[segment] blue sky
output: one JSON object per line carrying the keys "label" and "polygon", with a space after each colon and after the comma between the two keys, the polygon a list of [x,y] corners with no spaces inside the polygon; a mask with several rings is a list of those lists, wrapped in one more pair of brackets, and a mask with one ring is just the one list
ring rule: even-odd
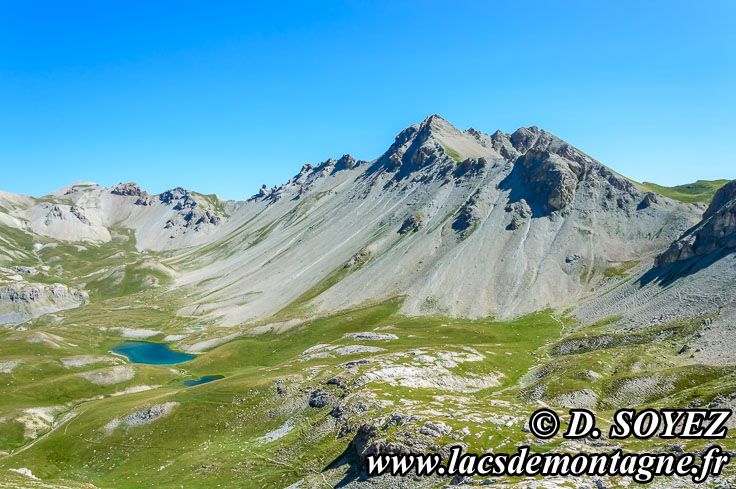
{"label": "blue sky", "polygon": [[593,2],[430,2],[134,2],[41,2],[0,0],[0,190],[40,195],[77,180],[91,180],[105,185],[134,180],[153,193],[178,185],[234,199],[245,199],[262,184],[280,184],[296,173],[302,165],[349,153],[370,160],[382,154],[400,130],[436,112],[461,128],[511,132],[521,126],[536,125],[554,133],[628,177],[670,185],[696,180],[736,177],[736,2]]}

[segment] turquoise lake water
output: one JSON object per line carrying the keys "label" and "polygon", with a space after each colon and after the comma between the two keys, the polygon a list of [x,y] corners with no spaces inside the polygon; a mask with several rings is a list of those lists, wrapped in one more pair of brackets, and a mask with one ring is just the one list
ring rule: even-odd
{"label": "turquoise lake water", "polygon": [[112,352],[123,355],[129,359],[132,363],[136,363],[156,365],[169,365],[181,363],[195,359],[195,355],[172,351],[167,345],[157,343],[141,342],[126,342],[112,349]]}
{"label": "turquoise lake water", "polygon": [[215,376],[204,376],[199,379],[195,380],[190,380],[184,381],[184,385],[190,387],[190,386],[194,386],[206,383],[224,378],[223,376],[219,375]]}

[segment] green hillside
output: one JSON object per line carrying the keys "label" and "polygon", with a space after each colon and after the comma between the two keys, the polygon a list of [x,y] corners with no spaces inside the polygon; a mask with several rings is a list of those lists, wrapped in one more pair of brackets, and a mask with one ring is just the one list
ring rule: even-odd
{"label": "green hillside", "polygon": [[670,187],[662,186],[649,182],[645,182],[641,183],[641,187],[645,190],[661,194],[672,199],[687,203],[702,203],[706,204],[710,203],[716,191],[730,181],[726,179],[718,180],[698,180],[693,183],[686,184]]}

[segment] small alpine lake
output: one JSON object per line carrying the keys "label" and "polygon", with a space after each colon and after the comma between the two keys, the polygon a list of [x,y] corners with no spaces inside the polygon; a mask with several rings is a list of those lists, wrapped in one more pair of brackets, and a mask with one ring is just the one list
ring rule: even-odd
{"label": "small alpine lake", "polygon": [[190,380],[184,381],[184,385],[188,387],[194,386],[206,383],[224,378],[224,376],[220,375],[214,375],[212,376],[204,376],[198,379],[194,380]]}
{"label": "small alpine lake", "polygon": [[141,342],[125,342],[110,350],[114,353],[125,356],[131,363],[137,363],[155,365],[171,365],[186,362],[196,358],[196,355],[172,351],[169,346],[161,343]]}

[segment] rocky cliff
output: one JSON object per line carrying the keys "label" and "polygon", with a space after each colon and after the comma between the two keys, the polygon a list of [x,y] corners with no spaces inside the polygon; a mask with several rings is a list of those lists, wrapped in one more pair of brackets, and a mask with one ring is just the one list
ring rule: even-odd
{"label": "rocky cliff", "polygon": [[703,215],[702,221],[688,231],[671,245],[665,252],[658,256],[656,262],[658,266],[665,266],[678,261],[684,261],[694,257],[710,255],[719,251],[727,252],[736,249],[736,180],[733,180],[717,191],[711,203]]}

